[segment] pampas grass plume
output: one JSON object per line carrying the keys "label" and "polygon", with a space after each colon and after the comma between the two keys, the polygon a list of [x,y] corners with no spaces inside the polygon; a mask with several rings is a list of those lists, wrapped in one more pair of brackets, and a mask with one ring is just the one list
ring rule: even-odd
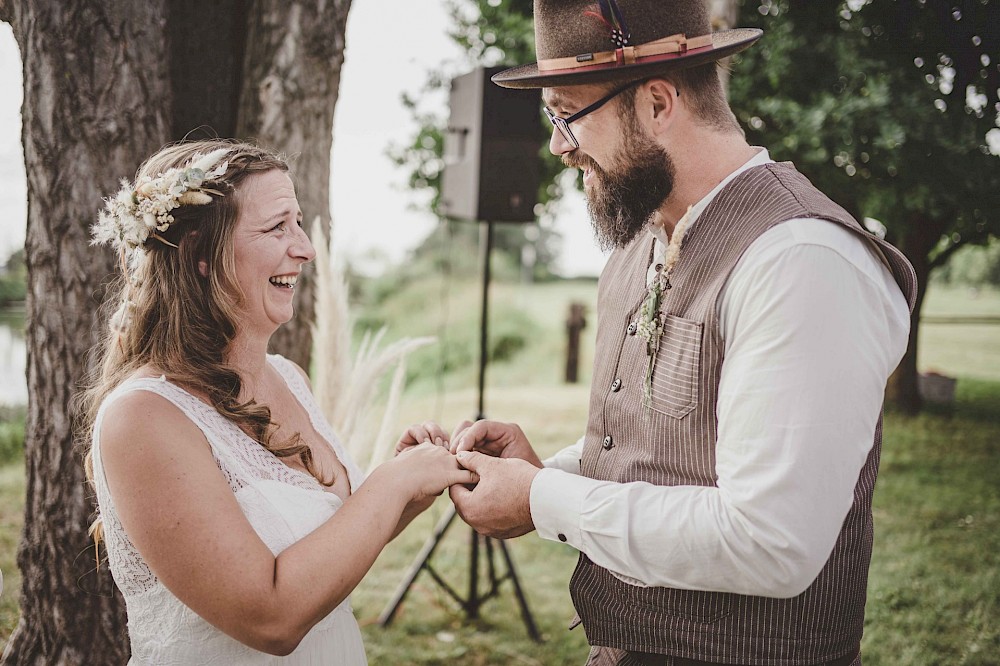
{"label": "pampas grass plume", "polygon": [[[314,391],[318,404],[354,460],[369,471],[388,458],[394,447],[396,433],[391,432],[405,383],[405,358],[415,350],[436,342],[434,337],[405,338],[381,348],[386,329],[364,333],[356,354],[352,359],[350,351],[354,322],[350,312],[348,287],[343,271],[333,262],[331,247],[318,216],[313,224],[312,236],[316,250],[315,323],[313,327],[313,373]],[[394,367],[395,371],[377,433],[373,437],[368,426],[371,415],[375,408],[381,379]]]}

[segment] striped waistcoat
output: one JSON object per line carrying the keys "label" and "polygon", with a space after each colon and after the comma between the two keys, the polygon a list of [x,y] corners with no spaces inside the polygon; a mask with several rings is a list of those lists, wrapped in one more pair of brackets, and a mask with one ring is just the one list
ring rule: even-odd
{"label": "striped waistcoat", "polygon": [[[715,486],[716,406],[723,350],[716,304],[727,278],[746,249],[761,234],[778,223],[795,218],[819,218],[845,226],[879,245],[912,308],[916,282],[912,267],[898,250],[866,233],[848,213],[817,190],[788,163],[774,163],[750,169],[736,177],[717,196],[688,231],[662,307],[667,316],[652,380],[652,410],[643,407],[642,389],[647,365],[645,342],[635,331],[634,321],[646,292],[645,280],[654,242],[647,233],[611,256],[599,282],[599,318],[587,432],[581,463],[583,476],[619,482],[644,481],[659,485]],[[861,639],[872,538],[871,503],[881,448],[881,419],[876,428],[874,445],[857,482],[854,499],[830,558],[812,585],[796,598],[782,599],[629,585],[581,555],[569,587],[590,644],[630,651],[659,653],[719,663],[793,665],[822,663],[856,650]]]}

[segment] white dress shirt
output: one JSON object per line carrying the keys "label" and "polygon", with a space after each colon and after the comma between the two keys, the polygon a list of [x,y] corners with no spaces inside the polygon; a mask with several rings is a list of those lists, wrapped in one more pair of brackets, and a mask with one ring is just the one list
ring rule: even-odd
{"label": "white dress shirt", "polygon": [[[828,559],[853,500],[854,487],[871,448],[887,379],[908,346],[909,314],[906,301],[875,245],[839,225],[817,219],[795,219],[775,226],[754,241],[737,264],[721,293],[718,306],[724,349],[717,408],[716,487],[658,486],[643,482],[615,483],[579,476],[583,439],[552,456],[532,482],[530,512],[540,537],[564,541],[586,554],[591,560],[632,584],[777,597],[797,596],[811,584]],[[748,168],[772,162],[763,148],[691,209],[692,224],[729,180]]]}

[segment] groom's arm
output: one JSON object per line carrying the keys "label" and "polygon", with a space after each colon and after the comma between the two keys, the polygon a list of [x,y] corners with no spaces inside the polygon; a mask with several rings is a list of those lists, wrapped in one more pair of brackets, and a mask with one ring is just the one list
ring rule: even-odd
{"label": "groom's arm", "polygon": [[542,461],[545,468],[557,469],[572,474],[580,474],[580,464],[584,443],[584,437],[580,437],[580,439],[575,443],[562,449],[552,456]]}

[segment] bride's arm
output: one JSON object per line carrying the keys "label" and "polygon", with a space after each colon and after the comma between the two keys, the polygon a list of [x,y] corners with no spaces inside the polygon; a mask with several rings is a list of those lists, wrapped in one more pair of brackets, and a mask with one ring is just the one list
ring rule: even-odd
{"label": "bride's arm", "polygon": [[376,469],[329,521],[275,557],[249,524],[216,463],[201,431],[167,400],[149,392],[135,391],[120,398],[107,407],[100,436],[104,473],[122,525],[148,566],[168,589],[195,612],[222,631],[253,648],[278,655],[291,653],[311,627],[335,608],[354,589],[393,534],[409,503],[434,496],[453,482],[470,483],[471,474],[459,468],[453,456],[441,447],[420,446]]}

